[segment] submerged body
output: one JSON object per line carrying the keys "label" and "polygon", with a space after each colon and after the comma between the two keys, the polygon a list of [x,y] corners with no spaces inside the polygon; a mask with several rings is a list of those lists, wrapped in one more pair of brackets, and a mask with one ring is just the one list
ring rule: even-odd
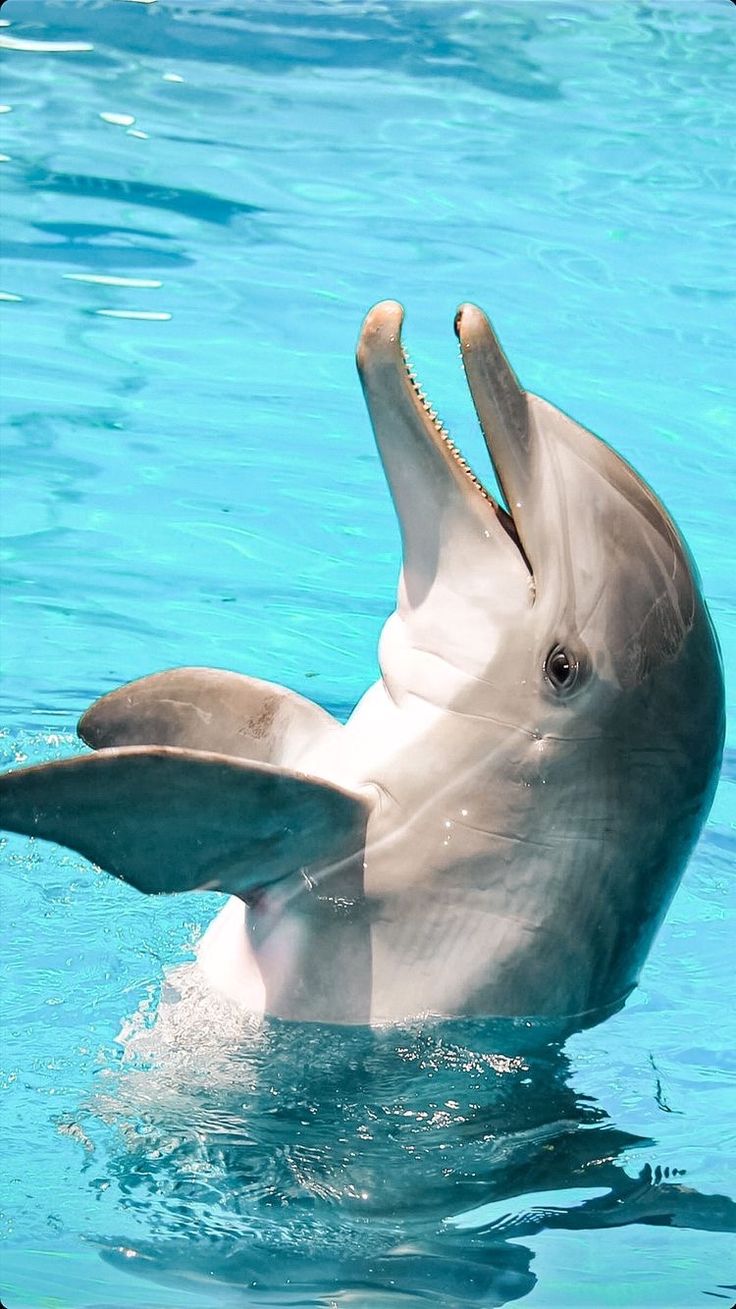
{"label": "submerged body", "polygon": [[82,717],[79,734],[98,753],[5,775],[3,782],[3,825],[67,844],[147,893],[219,888],[234,895],[199,946],[199,965],[212,984],[256,1013],[332,1022],[382,1024],[427,1014],[547,1019],[564,1032],[598,1020],[622,1004],[633,987],[711,803],[723,739],[723,683],[717,644],[687,549],[653,493],[617,454],[554,407],[522,390],[481,311],[464,305],[455,322],[470,388],[507,508],[496,502],[472,474],[419,392],[402,352],[400,307],[388,301],[371,311],[362,330],[357,359],[379,449],[401,526],[403,564],[396,612],[388,619],[380,644],[381,675],[343,727],[315,705],[278,686],[215,670],[181,669],[143,679],[103,698]]}

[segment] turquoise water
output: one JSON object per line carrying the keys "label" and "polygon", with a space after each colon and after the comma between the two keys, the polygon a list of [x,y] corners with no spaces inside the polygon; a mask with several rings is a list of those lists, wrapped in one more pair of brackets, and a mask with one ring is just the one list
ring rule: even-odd
{"label": "turquoise water", "polygon": [[[181,663],[226,666],[287,683],[343,717],[376,674],[376,638],[393,601],[399,537],[354,373],[352,347],[364,310],[387,295],[407,305],[407,336],[421,378],[464,451],[485,471],[451,328],[456,303],[474,298],[488,309],[523,380],[612,442],[652,483],[680,523],[697,557],[729,670],[734,668],[733,257],[733,176],[729,146],[736,10],[727,0],[692,3],[352,3],[348,0],[54,3],[12,0],[2,8],[3,350],[4,756],[9,764],[72,753],[75,717],[98,694],[142,673]],[[115,1039],[126,1016],[155,1010],[165,969],[183,961],[218,903],[213,896],[149,904],[65,851],[9,839],[2,858],[3,1303],[10,1309],[213,1309],[217,1306],[489,1306],[523,1299],[533,1309],[731,1304],[735,1296],[733,973],[736,746],[732,712],[723,775],[712,815],[636,991],[622,1015],[527,1063],[500,1058],[484,1025],[458,1025],[372,1036],[272,1025],[256,1036],[228,1014],[167,1011],[154,1061],[143,1028],[135,1061]]]}

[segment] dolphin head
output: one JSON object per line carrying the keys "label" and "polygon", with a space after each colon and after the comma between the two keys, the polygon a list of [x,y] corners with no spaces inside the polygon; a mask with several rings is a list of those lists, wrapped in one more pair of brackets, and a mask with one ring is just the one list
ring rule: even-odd
{"label": "dolphin head", "polygon": [[[358,366],[380,453],[400,523],[404,557],[397,610],[381,638],[382,673],[394,699],[417,696],[466,719],[465,740],[485,724],[485,753],[476,770],[485,798],[484,827],[503,832],[511,814],[521,862],[537,871],[526,880],[539,923],[557,895],[560,920],[568,914],[571,933],[580,928],[579,903],[585,899],[587,935],[601,928],[608,943],[598,954],[601,995],[630,990],[712,801],[723,741],[723,680],[718,646],[691,556],[674,523],[651,489],[619,454],[550,403],[522,389],[481,309],[463,304],[454,319],[466,376],[504,505],[472,473],[420,391],[401,346],[402,307],[387,301],[368,313],[358,344]],[[543,867],[529,852],[541,842],[547,850]],[[450,776],[453,766],[446,750],[441,769]]]}

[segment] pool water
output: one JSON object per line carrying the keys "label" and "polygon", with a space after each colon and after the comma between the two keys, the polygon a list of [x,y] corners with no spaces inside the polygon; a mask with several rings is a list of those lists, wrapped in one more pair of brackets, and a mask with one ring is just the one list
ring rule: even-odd
{"label": "pool water", "polygon": [[[726,0],[668,3],[286,0],[10,1],[2,8],[3,354],[3,757],[9,765],[73,753],[75,718],[96,696],[128,679],[178,663],[225,666],[288,684],[343,718],[376,674],[376,639],[394,600],[399,536],[354,372],[353,345],[364,310],[385,296],[407,305],[407,338],[421,377],[464,452],[488,476],[451,330],[456,303],[474,298],[487,308],[523,381],[612,442],[659,491],[695,551],[729,671],[734,668],[734,320],[732,94],[736,8]],[[525,1061],[499,1054],[490,1025],[454,1023],[372,1034],[273,1023],[259,1031],[189,987],[174,1005],[164,971],[185,962],[218,897],[147,902],[65,850],[9,838],[2,853],[3,1304],[9,1309],[213,1309],[217,1306],[493,1306],[519,1301],[544,1309],[732,1304],[735,1296],[733,943],[735,914],[736,721],[731,712],[723,774],[711,817],[627,1009],[604,1025]]]}

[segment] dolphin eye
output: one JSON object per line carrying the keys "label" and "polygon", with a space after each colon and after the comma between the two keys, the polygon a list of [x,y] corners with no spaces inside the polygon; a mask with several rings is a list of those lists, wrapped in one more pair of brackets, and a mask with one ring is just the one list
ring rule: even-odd
{"label": "dolphin eye", "polygon": [[578,661],[562,645],[555,645],[547,656],[544,665],[545,676],[557,692],[566,693],[570,691],[577,681],[579,669]]}

